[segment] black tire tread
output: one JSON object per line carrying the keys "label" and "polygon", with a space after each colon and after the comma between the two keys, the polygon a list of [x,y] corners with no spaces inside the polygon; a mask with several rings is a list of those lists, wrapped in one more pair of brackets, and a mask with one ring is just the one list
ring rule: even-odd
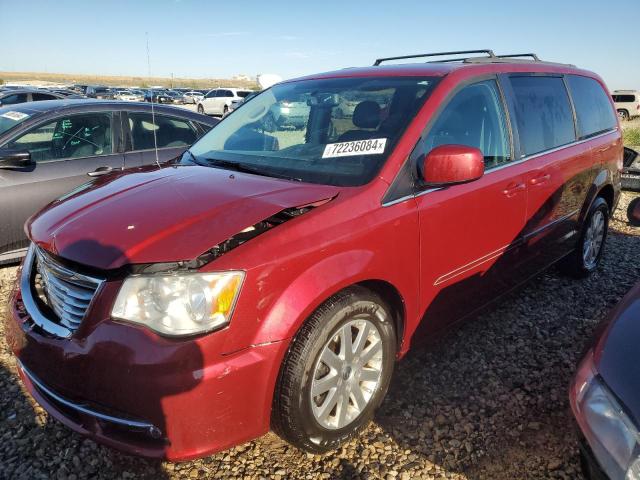
{"label": "black tire tread", "polygon": [[[324,448],[308,441],[304,433],[299,430],[293,420],[293,412],[297,386],[295,380],[300,372],[296,372],[304,363],[314,345],[313,337],[318,336],[321,332],[322,323],[334,308],[339,304],[343,303],[347,305],[355,298],[372,301],[386,308],[386,303],[375,293],[361,286],[352,286],[335,294],[317,308],[314,312],[305,322],[292,341],[280,370],[274,393],[271,420],[271,427],[274,432],[293,445],[303,450],[318,453],[323,453],[330,449]],[[364,423],[350,433],[344,440],[360,433],[368,424]]]}

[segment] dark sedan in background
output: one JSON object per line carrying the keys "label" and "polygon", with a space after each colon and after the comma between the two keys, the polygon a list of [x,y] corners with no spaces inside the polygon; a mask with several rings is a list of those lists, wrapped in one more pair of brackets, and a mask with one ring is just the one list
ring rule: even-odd
{"label": "dark sedan in background", "polygon": [[[592,480],[640,480],[640,283],[638,283],[610,313],[605,322],[600,326],[593,343],[581,363],[570,390],[570,403],[581,432],[581,453],[583,470],[586,477]],[[628,213],[630,225],[640,225],[640,198],[629,205]]]}
{"label": "dark sedan in background", "polygon": [[219,121],[184,109],[155,105],[153,115],[151,105],[142,103],[92,100],[80,100],[63,100],[26,103],[0,108],[0,234],[0,264],[14,262],[25,254],[27,242],[23,229],[26,219],[49,202],[95,177],[114,171],[154,163],[167,161],[177,157],[197,139],[213,127]]}
{"label": "dark sedan in background", "polygon": [[4,106],[37,101],[53,100],[65,98],[65,96],[55,92],[45,91],[38,89],[19,88],[21,89],[9,89],[0,91],[0,107]]}

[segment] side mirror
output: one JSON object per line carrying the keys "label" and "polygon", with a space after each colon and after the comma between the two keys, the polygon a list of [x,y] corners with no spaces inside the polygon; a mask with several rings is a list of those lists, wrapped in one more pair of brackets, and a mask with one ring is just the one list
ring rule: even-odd
{"label": "side mirror", "polygon": [[629,222],[632,226],[640,227],[640,197],[637,197],[630,202],[627,209],[627,215]]}
{"label": "side mirror", "polygon": [[422,167],[422,177],[425,183],[431,186],[441,186],[452,185],[470,182],[478,179],[482,177],[484,173],[484,158],[482,153],[479,149],[472,147],[460,145],[442,145],[433,149],[424,159]]}
{"label": "side mirror", "polygon": [[4,169],[21,168],[32,166],[34,162],[32,161],[31,156],[29,151],[23,150],[0,150],[0,169]]}

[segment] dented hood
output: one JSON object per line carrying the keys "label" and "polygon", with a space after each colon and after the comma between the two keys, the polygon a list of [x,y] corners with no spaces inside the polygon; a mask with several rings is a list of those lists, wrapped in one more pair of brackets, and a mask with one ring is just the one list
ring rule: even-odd
{"label": "dented hood", "polygon": [[284,209],[304,205],[335,196],[338,191],[337,187],[295,182],[201,166],[172,166],[161,168],[148,168],[130,173],[104,177],[83,190],[53,203],[30,219],[26,226],[29,238],[41,247],[63,258],[99,269],[113,269],[129,264],[187,261],[191,260],[242,230],[275,214]]}

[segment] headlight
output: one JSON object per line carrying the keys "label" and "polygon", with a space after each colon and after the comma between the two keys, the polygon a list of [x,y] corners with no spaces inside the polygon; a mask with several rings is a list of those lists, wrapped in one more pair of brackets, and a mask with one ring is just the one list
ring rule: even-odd
{"label": "headlight", "polygon": [[640,480],[640,437],[638,431],[608,388],[598,376],[593,364],[592,354],[589,353],[578,369],[571,393],[574,412],[579,425],[601,467],[610,478],[617,478],[629,480]]}
{"label": "headlight", "polygon": [[229,323],[244,276],[243,272],[234,271],[230,272],[140,275],[127,278],[121,287],[112,310],[111,317],[146,326],[162,335],[179,336],[197,334],[221,328]]}

